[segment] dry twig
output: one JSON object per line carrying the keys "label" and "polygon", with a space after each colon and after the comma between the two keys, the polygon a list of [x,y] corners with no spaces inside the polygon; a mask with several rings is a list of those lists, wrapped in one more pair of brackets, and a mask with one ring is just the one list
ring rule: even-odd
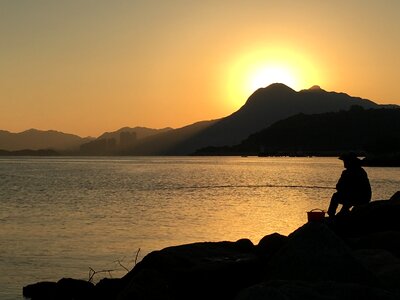
{"label": "dry twig", "polygon": [[110,272],[116,271],[112,269],[97,271],[96,272],[93,268],[89,267],[89,280],[87,281],[92,282],[93,279],[96,274],[103,273],[108,273],[110,278],[112,278],[112,273]]}
{"label": "dry twig", "polygon": [[141,249],[142,248],[138,248],[137,252],[136,253],[134,264],[134,266],[136,266],[139,253]]}
{"label": "dry twig", "polygon": [[[94,270],[93,268],[89,267],[89,277],[88,281],[91,282],[92,282],[95,275],[101,273],[108,273],[110,278],[112,278],[112,272],[117,271],[116,269],[107,269],[99,271]],[[113,262],[116,263],[118,263],[118,265],[128,272],[130,271],[127,267],[122,264],[121,260],[117,260]],[[138,258],[141,248],[138,248],[137,252],[136,253],[134,262],[134,266],[136,266]]]}

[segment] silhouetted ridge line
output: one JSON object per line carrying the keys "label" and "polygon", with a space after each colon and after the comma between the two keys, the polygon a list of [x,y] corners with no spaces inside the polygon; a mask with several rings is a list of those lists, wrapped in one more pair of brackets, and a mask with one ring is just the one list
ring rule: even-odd
{"label": "silhouetted ridge line", "polygon": [[210,147],[200,150],[195,154],[216,155],[250,155],[273,156],[336,156],[344,152],[354,151],[362,156],[373,154],[389,154],[400,153],[400,109],[389,109],[385,108],[375,109],[365,109],[360,106],[353,106],[350,110],[317,114],[307,114],[301,113],[279,121],[273,124],[265,129],[253,134],[236,146],[226,147]]}
{"label": "silhouetted ridge line", "polygon": [[[202,124],[201,122],[161,134],[147,141],[133,150],[132,154],[137,155],[185,155],[192,154],[197,150],[206,147],[215,147],[230,146],[238,144],[251,135],[265,128],[278,121],[300,113],[311,114],[330,112],[336,112],[342,110],[347,110],[355,104],[365,108],[378,108],[379,105],[369,100],[350,96],[344,93],[328,92],[320,88],[314,88],[297,92],[281,83],[276,83],[267,87],[256,90],[239,110],[226,117]],[[198,129],[200,123],[202,130]]]}
{"label": "silhouetted ridge line", "polygon": [[22,150],[26,151],[31,150],[40,150],[49,149],[57,151],[64,150],[75,151],[79,149],[80,145],[91,140],[93,138],[83,138],[76,135],[61,132],[53,130],[47,130],[47,131],[32,129],[30,129],[25,131],[17,133],[13,133],[6,131],[0,131],[0,149],[11,151],[17,151]]}

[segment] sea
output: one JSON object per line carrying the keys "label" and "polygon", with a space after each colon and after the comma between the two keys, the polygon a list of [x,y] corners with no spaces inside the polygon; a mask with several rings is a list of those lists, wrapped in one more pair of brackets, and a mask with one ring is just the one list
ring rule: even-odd
{"label": "sea", "polygon": [[[0,300],[22,299],[22,287],[40,281],[56,281],[65,277],[97,281],[105,277],[121,277],[147,254],[152,251],[175,245],[207,241],[235,241],[242,238],[248,238],[256,245],[263,236],[276,232],[287,235],[308,221],[306,212],[316,208],[326,210],[336,183],[343,169],[342,162],[336,158],[244,157],[0,157]],[[373,200],[387,199],[400,189],[400,168],[365,168],[369,176],[373,192]]]}

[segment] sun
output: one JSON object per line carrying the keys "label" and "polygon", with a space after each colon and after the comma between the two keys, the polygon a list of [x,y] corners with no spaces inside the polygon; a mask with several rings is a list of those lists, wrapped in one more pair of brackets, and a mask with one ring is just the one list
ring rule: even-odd
{"label": "sun", "polygon": [[294,88],[298,88],[298,81],[293,71],[286,67],[277,65],[266,65],[261,67],[258,69],[253,71],[249,76],[246,83],[249,91],[254,91],[260,88],[265,87],[271,84],[276,83],[282,83],[290,87]]}
{"label": "sun", "polygon": [[224,76],[225,80],[225,93],[228,97],[228,102],[236,108],[242,106],[251,94],[258,89],[262,88],[274,83],[282,83],[297,91],[302,89],[321,84],[321,75],[308,57],[293,47],[285,46],[272,48],[259,46],[251,51],[250,50],[243,53],[238,53],[232,57],[225,70]]}

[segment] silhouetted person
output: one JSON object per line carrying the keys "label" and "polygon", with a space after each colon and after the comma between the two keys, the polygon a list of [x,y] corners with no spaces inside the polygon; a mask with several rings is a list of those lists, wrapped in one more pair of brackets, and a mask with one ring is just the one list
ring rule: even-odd
{"label": "silhouetted person", "polygon": [[345,170],[342,172],[341,176],[336,185],[337,192],[333,194],[331,200],[328,211],[328,215],[331,217],[335,216],[337,208],[339,204],[343,205],[339,213],[340,214],[348,212],[352,206],[368,203],[371,199],[371,188],[367,174],[361,166],[361,160],[357,158],[356,153],[348,153],[340,156],[339,159],[343,160]]}

